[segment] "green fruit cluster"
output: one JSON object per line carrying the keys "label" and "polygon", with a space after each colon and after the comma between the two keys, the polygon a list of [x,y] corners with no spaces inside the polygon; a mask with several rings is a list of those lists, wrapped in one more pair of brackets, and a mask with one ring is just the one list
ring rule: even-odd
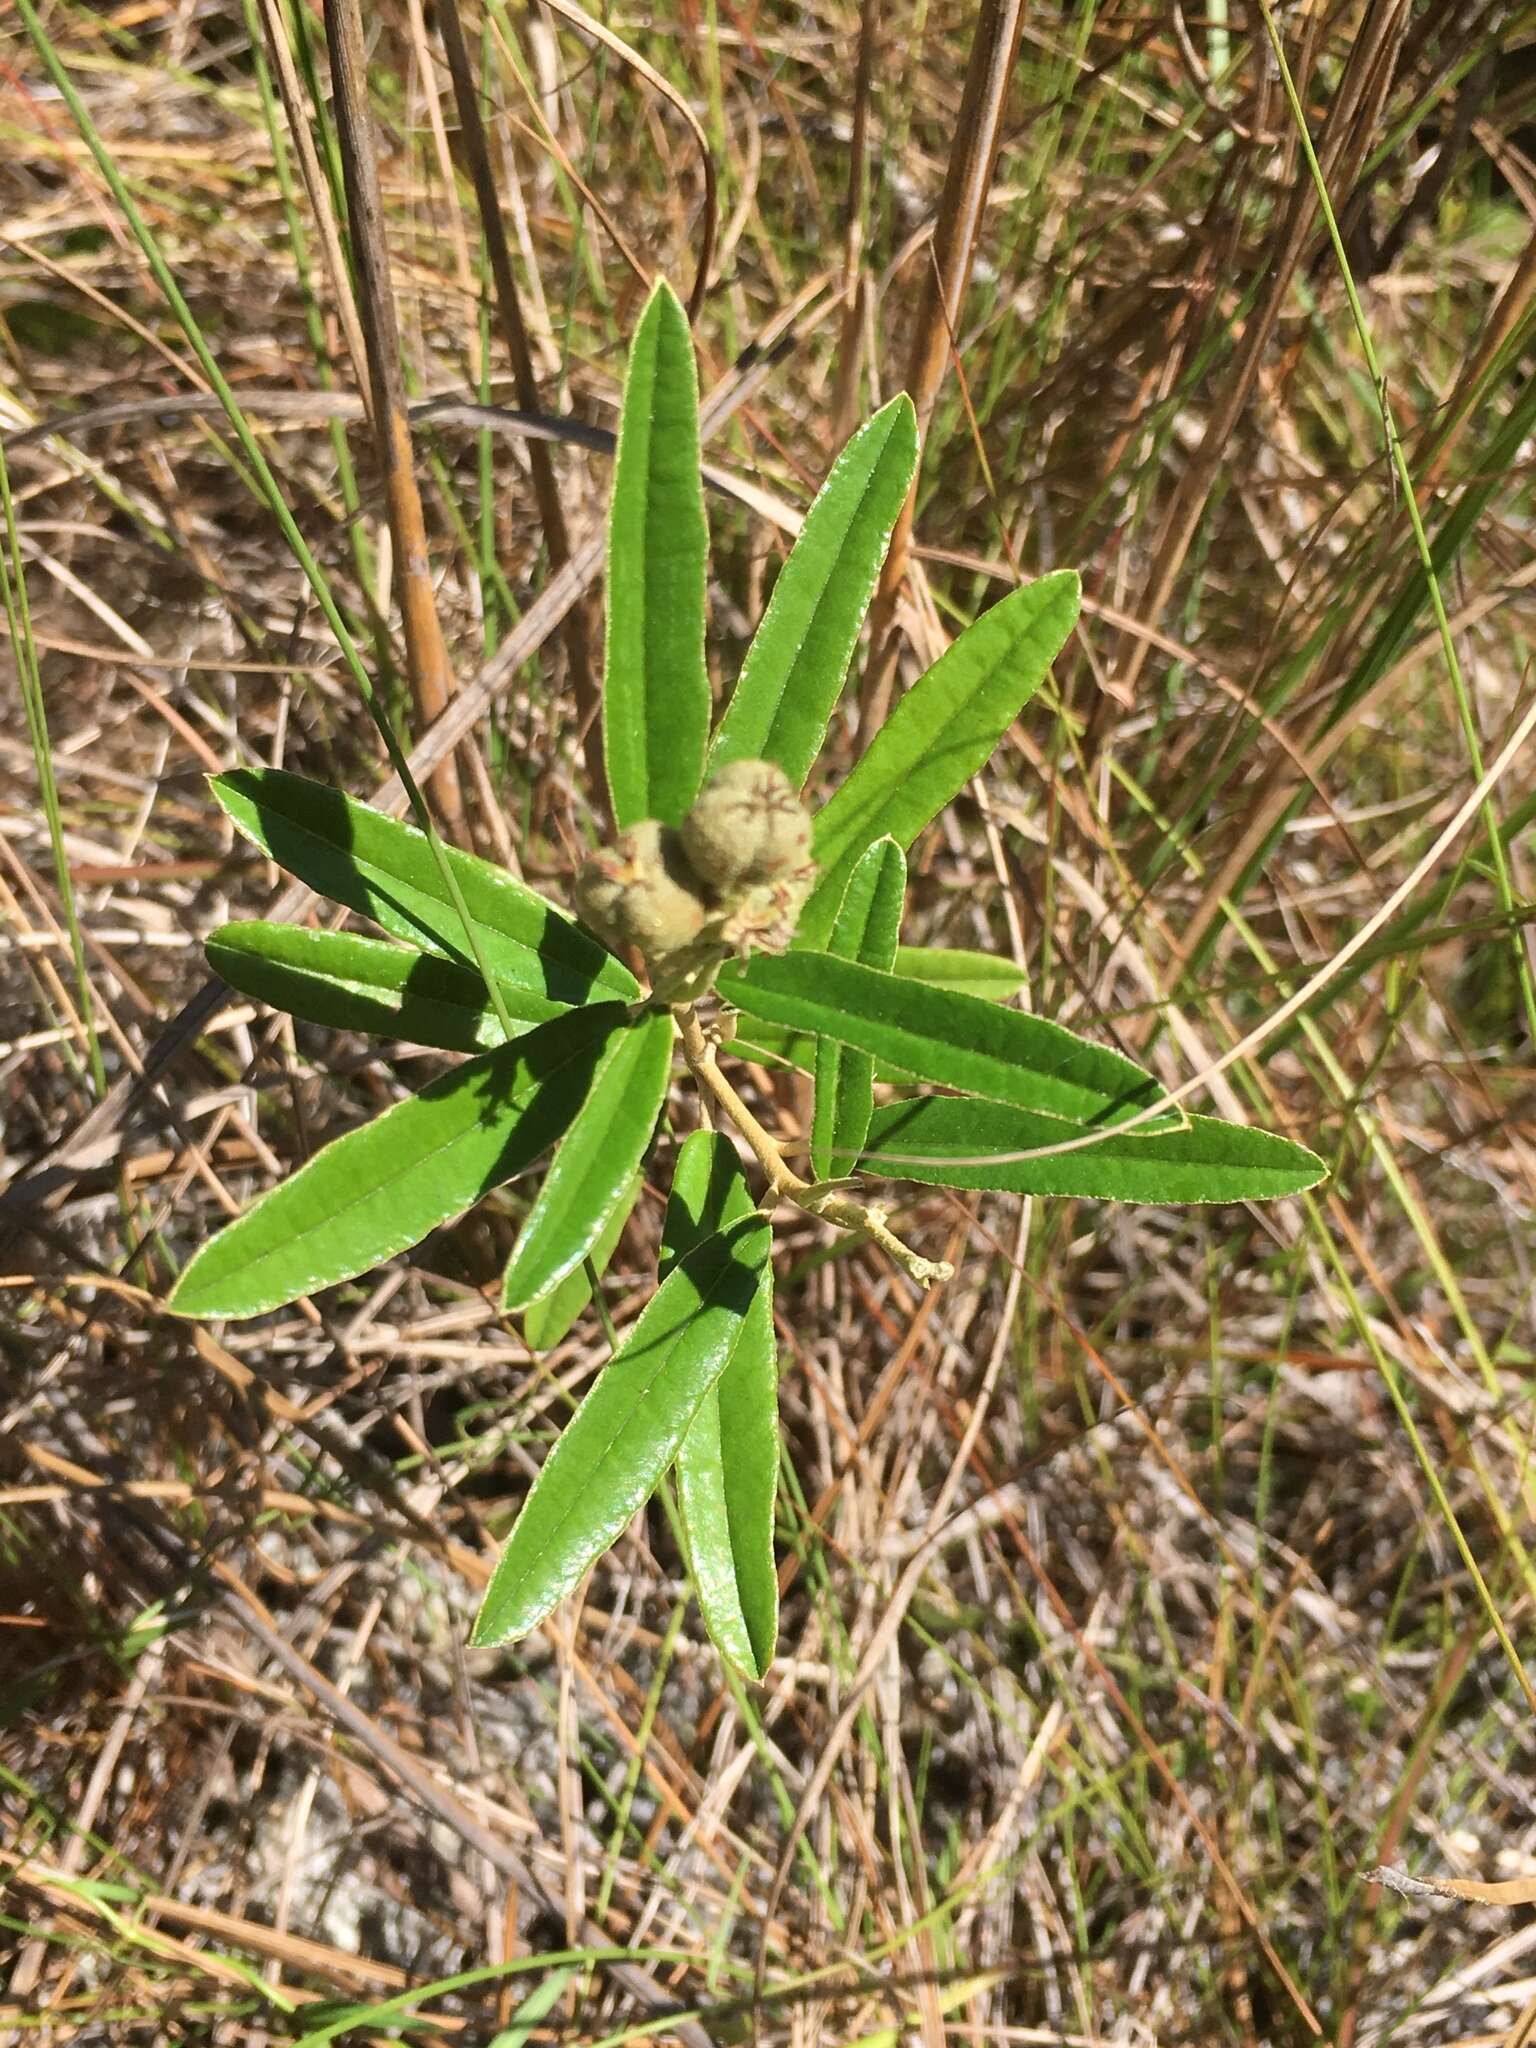
{"label": "green fruit cluster", "polygon": [[731,953],[743,958],[751,950],[781,951],[788,945],[817,871],[811,857],[811,818],[782,768],[763,760],[739,760],[724,767],[709,783],[677,829],[645,819],[586,860],[576,879],[574,895],[580,915],[593,932],[618,953],[639,950],[657,987],[708,975]]}

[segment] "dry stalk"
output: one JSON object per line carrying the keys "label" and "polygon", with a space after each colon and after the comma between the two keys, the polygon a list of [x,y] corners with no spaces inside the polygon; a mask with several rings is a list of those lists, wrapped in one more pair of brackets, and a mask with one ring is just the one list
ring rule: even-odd
{"label": "dry stalk", "polygon": [[[357,271],[358,301],[372,397],[371,422],[384,484],[405,645],[406,667],[417,716],[423,730],[439,717],[457,688],[438,616],[399,357],[399,336],[377,166],[377,142],[369,110],[366,55],[358,0],[325,0],[324,17],[332,73],[334,108],[348,203],[350,236]],[[464,810],[456,767],[450,758],[435,771],[431,787],[445,824],[455,833],[462,829]]]}
{"label": "dry stalk", "polygon": [[365,406],[372,398],[367,376],[367,353],[335,217],[330,188],[322,171],[304,104],[304,97],[278,0],[259,0],[268,50],[318,240],[322,264],[342,336]]}
{"label": "dry stalk", "polygon": [[[1318,213],[1317,196],[1305,164],[1297,164],[1288,217],[1265,256],[1265,281],[1257,304],[1246,322],[1225,385],[1212,408],[1203,436],[1169,501],[1152,549],[1153,559],[1136,612],[1155,623],[1164,610],[1197,529],[1232,436],[1248,408],[1267,350]],[[1361,26],[1327,115],[1317,152],[1330,183],[1351,184],[1394,75],[1407,13],[1406,0],[1378,0]],[[1123,636],[1110,665],[1110,680],[1126,702],[1134,691],[1150,648],[1146,638],[1138,634]]]}
{"label": "dry stalk", "polygon": [[857,424],[861,348],[869,287],[864,270],[864,249],[867,226],[869,182],[868,132],[875,48],[878,31],[880,0],[862,0],[849,151],[849,178],[845,218],[843,288],[845,299],[842,324],[836,352],[837,376],[831,411],[833,440],[839,445],[848,438]]}
{"label": "dry stalk", "polygon": [[[925,439],[968,285],[1001,137],[1002,118],[1022,30],[1024,0],[983,0],[979,13],[904,383],[917,411],[920,445]],[[864,683],[861,722],[866,734],[878,729],[888,708],[898,649],[893,615],[910,554],[917,478],[897,520],[871,614],[871,661]]]}
{"label": "dry stalk", "polygon": [[[460,121],[461,137],[474,188],[495,288],[501,329],[519,407],[532,414],[541,411],[541,396],[504,226],[480,103],[457,0],[446,0],[437,13]],[[599,697],[589,605],[583,600],[572,607],[562,628],[594,802],[606,804],[606,783],[602,768],[599,717]],[[547,445],[531,440],[527,447],[530,473],[552,571],[560,571],[571,558],[571,546],[552,456]]]}

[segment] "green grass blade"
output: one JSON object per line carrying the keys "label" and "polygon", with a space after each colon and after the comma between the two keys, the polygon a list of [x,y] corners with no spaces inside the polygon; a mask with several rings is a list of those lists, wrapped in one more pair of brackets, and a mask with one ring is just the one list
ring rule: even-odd
{"label": "green grass blade", "polygon": [[801,917],[799,943],[807,948],[825,944],[856,860],[875,839],[887,834],[905,849],[989,760],[1003,734],[1038,688],[1077,620],[1080,588],[1077,574],[1062,570],[1012,592],[972,624],[896,706],[854,769],[816,818],[815,852],[824,872]]}
{"label": "green grass blade", "polygon": [[[336,1028],[397,1038],[419,1045],[466,1052],[488,1050],[507,1042],[501,1021],[488,1004],[479,974],[445,958],[362,936],[259,921],[229,923],[209,935],[204,947],[211,968],[240,992],[308,1021]],[[571,1007],[527,990],[504,986],[504,999],[521,1034]]]}
{"label": "green grass blade", "polygon": [[606,663],[602,711],[604,758],[616,822],[621,830],[647,817],[675,826],[693,801],[702,780],[712,702],[704,652],[707,537],[700,470],[697,373],[687,316],[664,280],[653,290],[632,341],[616,453],[609,530]]}
{"label": "green grass blade", "polygon": [[[1117,1051],[1083,1040],[1058,1024],[977,998],[938,989],[827,954],[791,954],[756,957],[747,971],[733,969],[719,977],[720,994],[752,1017],[837,1039],[872,1056],[885,1067],[941,1085],[1049,1115],[1086,1122],[1114,1121],[1161,1097],[1155,1079]],[[1178,1126],[1183,1119],[1171,1111],[1161,1124],[1141,1128]]]}
{"label": "green grass blade", "polygon": [[906,496],[917,461],[916,419],[910,399],[901,393],[850,438],[809,511],[802,531],[777,581],[713,743],[710,762],[712,770],[741,757],[777,761],[798,789],[804,782],[819,753],[883,562],[893,525]]}
{"label": "green grass blade", "polygon": [[[905,894],[906,866],[902,850],[890,839],[881,839],[868,849],[856,865],[829,941],[829,953],[885,972],[893,969]],[[874,1105],[875,1062],[871,1055],[827,1036],[816,1041],[814,1107],[811,1147],[812,1175],[818,1179],[831,1178],[834,1153],[857,1155],[865,1141]]]}
{"label": "green grass blade", "polygon": [[634,1176],[652,1140],[670,1077],[674,1028],[670,1013],[662,1011],[641,1015],[611,1041],[593,1077],[589,1093],[564,1138],[518,1238],[503,1278],[502,1305],[506,1311],[523,1311],[563,1281],[591,1252],[611,1211]]}
{"label": "green grass blade", "polygon": [[361,1273],[420,1241],[427,1233],[530,1165],[560,1137],[586,1096],[592,1072],[609,1037],[624,1024],[624,1009],[612,1004],[560,1018],[512,1044],[470,1060],[365,1126],[337,1139],[220,1233],[193,1258],[169,1300],[172,1311],[185,1316],[247,1318]]}
{"label": "green grass blade", "polygon": [[[1268,1199],[1302,1191],[1324,1178],[1327,1168],[1312,1152],[1279,1135],[1203,1117],[1192,1117],[1185,1129],[1147,1136],[1108,1129],[1074,1150],[1018,1157],[1088,1136],[1086,1128],[1065,1131],[1060,1120],[1011,1108],[949,1097],[929,1097],[876,1110],[862,1162],[864,1170],[936,1185],[1155,1204],[1194,1204]],[[837,1159],[838,1173],[852,1171],[852,1158]]]}
{"label": "green grass blade", "polygon": [[[239,831],[283,867],[321,893],[371,918],[397,938],[477,967],[465,952],[458,907],[449,895],[433,852],[423,834],[323,784],[272,769],[237,770],[211,778],[210,788]],[[460,895],[476,922],[485,962],[500,983],[561,1004],[634,999],[640,988],[626,968],[562,914],[504,870],[463,851],[444,849]]]}
{"label": "green grass blade", "polygon": [[667,1277],[583,1402],[539,1473],[495,1569],[473,1632],[477,1646],[521,1638],[545,1618],[620,1533],[674,1459],[688,1425],[729,1360],[742,1324],[762,1286],[770,1249],[770,1225],[756,1216],[704,1241]]}
{"label": "green grass blade", "polygon": [[[723,1372],[691,1422],[678,1453],[679,1506],[694,1585],[710,1639],[729,1662],[755,1679],[763,1677],[772,1659],[778,1628],[778,1585],[773,1543],[779,1448],[776,1339],[774,1334],[771,1265],[765,1264],[760,1286]],[[755,1205],[731,1144],[720,1134],[696,1132],[685,1143],[678,1158],[663,1236],[663,1272],[712,1234],[753,1215]]]}
{"label": "green grass blade", "polygon": [[606,1215],[588,1257],[555,1287],[529,1307],[523,1319],[523,1339],[533,1353],[551,1350],[565,1338],[593,1296],[594,1281],[604,1274],[644,1184],[642,1175],[636,1172]]}

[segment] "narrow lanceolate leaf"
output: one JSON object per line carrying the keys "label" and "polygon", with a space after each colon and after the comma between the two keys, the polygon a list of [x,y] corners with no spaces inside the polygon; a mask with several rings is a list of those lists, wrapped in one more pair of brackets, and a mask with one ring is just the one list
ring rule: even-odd
{"label": "narrow lanceolate leaf", "polygon": [[667,1277],[577,1411],[539,1473],[493,1574],[475,1627],[474,1641],[481,1645],[520,1638],[545,1618],[620,1533],[672,1461],[698,1408],[723,1371],[763,1281],[771,1246],[768,1222],[754,1217],[704,1241]]}
{"label": "narrow lanceolate leaf", "polygon": [[[1153,1204],[1193,1204],[1267,1199],[1303,1191],[1326,1176],[1324,1163],[1304,1147],[1277,1135],[1204,1117],[1191,1117],[1185,1129],[1148,1136],[1135,1131],[1073,1129],[1052,1118],[985,1103],[948,1097],[930,1097],[880,1108],[875,1113],[862,1161],[863,1171],[939,1185]],[[852,1160],[840,1160],[839,1171],[851,1171]],[[1076,1141],[1078,1149],[1053,1150]]]}
{"label": "narrow lanceolate leaf", "polygon": [[[283,867],[323,895],[358,911],[410,945],[452,958],[479,976],[474,957],[425,835],[327,786],[274,769],[233,771],[211,778],[210,788],[239,831]],[[477,929],[488,968],[501,984],[562,1005],[634,999],[640,989],[626,968],[551,905],[499,867],[450,847],[447,856]]]}
{"label": "narrow lanceolate leaf", "polygon": [[604,758],[616,821],[621,830],[649,817],[675,826],[693,801],[702,779],[712,707],[704,650],[707,537],[700,470],[697,374],[688,318],[668,285],[660,281],[647,303],[631,345],[618,437],[609,521],[606,663],[602,708]]}
{"label": "narrow lanceolate leaf", "polygon": [[[893,968],[905,892],[906,866],[903,852],[891,839],[881,839],[868,849],[854,868],[827,949],[833,955],[884,971]],[[875,1061],[870,1054],[829,1036],[816,1041],[814,1107],[811,1147],[812,1177],[829,1178],[833,1153],[857,1155],[866,1134],[874,1104]]]}
{"label": "narrow lanceolate leaf", "polygon": [[899,946],[893,968],[898,975],[934,986],[995,1001],[1006,1001],[1028,985],[1028,975],[1008,956],[988,954],[963,948],[924,948]]}
{"label": "narrow lanceolate leaf", "polygon": [[916,419],[910,399],[904,393],[882,408],[847,444],[810,509],[803,528],[778,579],[712,746],[712,769],[741,757],[777,761],[797,788],[803,784],[820,750],[887,548],[892,527],[910,486],[917,455]]}
{"label": "narrow lanceolate leaf", "polygon": [[[725,1658],[750,1676],[763,1677],[773,1656],[778,1624],[778,1585],[772,1544],[779,1455],[776,1350],[773,1322],[771,1265],[765,1265],[757,1295],[743,1322],[726,1368],[697,1411],[679,1449],[677,1468],[684,1538],[701,1610],[710,1637]],[[663,1233],[663,1273],[710,1234],[753,1215],[754,1204],[732,1146],[722,1135],[698,1132],[688,1138],[679,1155]]]}
{"label": "narrow lanceolate leaf", "polygon": [[552,1290],[530,1306],[523,1318],[523,1337],[529,1349],[536,1354],[550,1350],[566,1337],[593,1296],[593,1274],[602,1279],[643,1186],[643,1176],[637,1172],[622,1191],[603,1222],[589,1256]]}
{"label": "narrow lanceolate leaf", "polygon": [[[792,952],[779,957],[755,956],[748,971],[734,969],[718,977],[720,995],[753,1017],[834,1038],[867,1053],[886,1067],[944,1086],[1051,1115],[1088,1122],[1116,1121],[1154,1101],[1161,1092],[1154,1078],[1117,1051],[1080,1038],[1055,1023],[973,997],[939,989],[830,955]],[[1183,1124],[1178,1112],[1168,1112],[1153,1129]]]}
{"label": "narrow lanceolate leaf", "polygon": [[799,944],[809,947],[824,945],[855,861],[878,836],[889,835],[905,849],[987,762],[1006,730],[1038,688],[1078,618],[1079,578],[1064,570],[1012,592],[972,624],[896,706],[853,770],[816,817],[815,852],[823,874],[800,920]]}
{"label": "narrow lanceolate leaf", "polygon": [[[236,989],[302,1019],[340,1029],[384,1035],[420,1045],[469,1052],[501,1046],[506,1037],[478,975],[445,958],[353,934],[251,921],[227,924],[207,937],[205,949],[210,966]],[[569,1008],[531,991],[504,989],[516,1036]]]}
{"label": "narrow lanceolate leaf", "polygon": [[596,1243],[606,1219],[648,1150],[669,1083],[674,1025],[669,1012],[643,1013],[611,1040],[592,1079],[590,1091],[566,1133],[516,1243],[503,1279],[502,1304],[507,1311],[521,1310],[541,1298],[578,1267]]}
{"label": "narrow lanceolate leaf", "polygon": [[170,1299],[170,1309],[185,1316],[248,1317],[359,1274],[412,1245],[495,1187],[527,1168],[559,1138],[582,1103],[605,1043],[626,1021],[622,1006],[605,1004],[560,1017],[506,1046],[471,1059],[365,1126],[334,1141],[208,1243],[188,1265]]}
{"label": "narrow lanceolate leaf", "polygon": [[[1028,974],[1007,957],[960,948],[922,948],[898,946],[893,971],[899,976],[953,992],[997,1002],[1006,1002],[1028,985]],[[721,1049],[731,1057],[815,1073],[817,1039],[753,1017],[737,1016],[732,1036]],[[875,1080],[902,1080],[901,1072],[876,1064]]]}

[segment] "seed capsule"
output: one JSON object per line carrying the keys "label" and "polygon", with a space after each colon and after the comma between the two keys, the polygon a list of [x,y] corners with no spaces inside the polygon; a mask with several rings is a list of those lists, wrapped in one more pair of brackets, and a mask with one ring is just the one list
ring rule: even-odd
{"label": "seed capsule", "polygon": [[810,865],[811,820],[784,771],[773,762],[737,759],[720,770],[689,811],[680,829],[684,851],[697,876],[716,899],[734,895],[742,886],[775,881]]}
{"label": "seed capsule", "polygon": [[636,945],[649,961],[665,958],[697,940],[710,913],[696,887],[677,832],[646,819],[621,835],[612,847],[599,850],[586,861],[575,880],[574,893],[579,912],[589,927],[615,951]]}

